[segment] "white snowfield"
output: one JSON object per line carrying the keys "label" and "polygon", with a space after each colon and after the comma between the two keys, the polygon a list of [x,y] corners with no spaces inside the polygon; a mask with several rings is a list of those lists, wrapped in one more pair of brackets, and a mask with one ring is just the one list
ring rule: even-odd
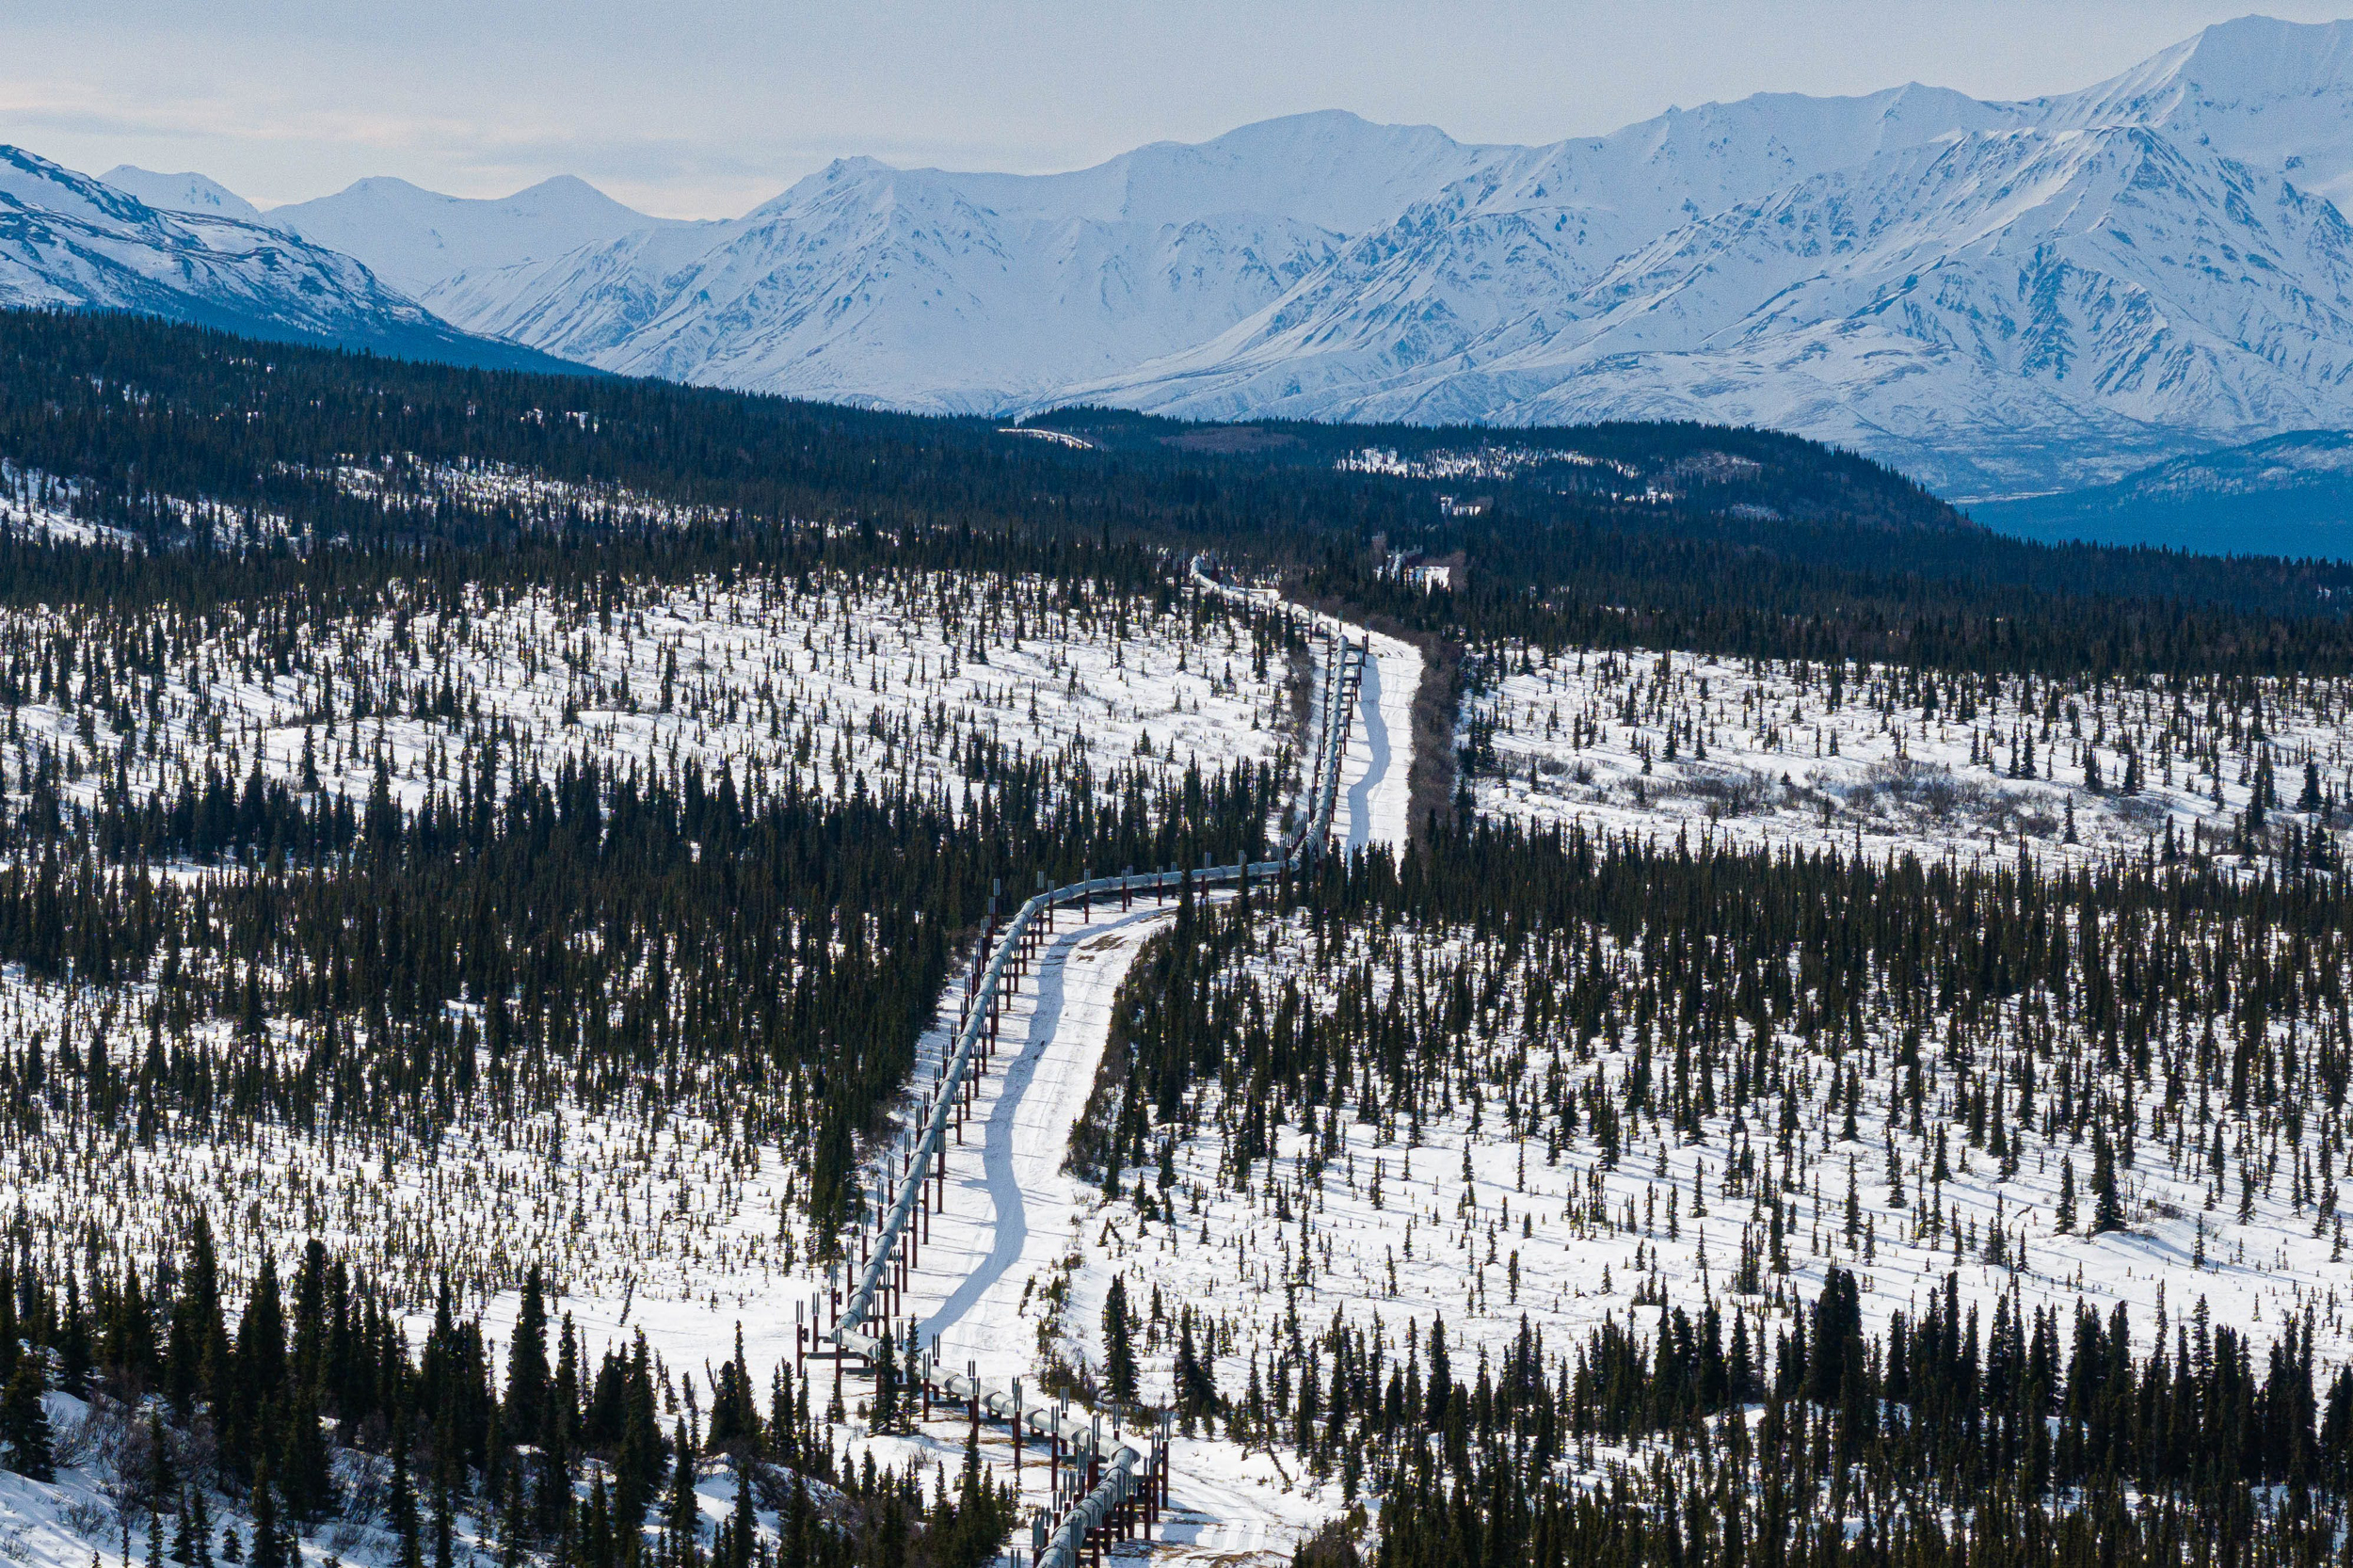
{"label": "white snowfield", "polygon": [[1375,632],[1363,632],[1371,652],[1363,675],[1334,824],[1334,846],[1348,854],[1377,846],[1401,853],[1411,833],[1409,778],[1413,736],[1413,708],[1425,667],[1423,654],[1414,645]]}

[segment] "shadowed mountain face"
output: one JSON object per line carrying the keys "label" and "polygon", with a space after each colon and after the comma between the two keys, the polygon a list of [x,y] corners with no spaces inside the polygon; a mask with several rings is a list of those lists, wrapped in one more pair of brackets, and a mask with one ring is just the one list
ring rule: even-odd
{"label": "shadowed mountain face", "polygon": [[1999,531],[2031,538],[2353,560],[2353,432],[2308,429],[2219,451],[2168,459],[2106,486],[1977,505],[1972,510],[1977,520]]}

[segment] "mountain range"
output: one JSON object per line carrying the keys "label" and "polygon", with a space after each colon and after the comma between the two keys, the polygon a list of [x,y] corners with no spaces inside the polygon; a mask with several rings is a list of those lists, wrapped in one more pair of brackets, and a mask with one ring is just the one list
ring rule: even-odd
{"label": "mountain range", "polygon": [[236,215],[245,204],[200,178],[182,177],[173,186],[186,203],[177,210],[150,205],[116,184],[76,173],[13,147],[0,147],[0,303],[33,308],[117,310],[156,315],[264,338],[316,342],[403,357],[511,368],[555,369],[559,362],[532,348],[458,329],[381,281],[369,267],[349,256]]}
{"label": "mountain range", "polygon": [[[466,334],[619,373],[919,410],[1001,415],[1082,401],[1179,416],[1552,425],[1616,417],[1768,424],[1852,447],[1963,499],[2105,485],[2149,464],[2353,419],[2353,24],[2294,24],[2255,17],[2211,27],[2109,81],[2047,99],[1994,103],[1916,84],[1853,99],[1769,94],[1662,115],[1609,135],[1534,147],[1482,145],[1331,111],[1266,121],[1197,145],[1153,144],[1078,172],[1035,176],[897,168],[866,157],[839,160],[735,220],[685,223],[648,218],[567,177],[493,202],[445,197],[388,178],[262,214],[203,177],[115,169],[104,183],[153,215],[110,242],[128,267],[126,246],[176,255],[276,232],[284,273],[208,262],[238,309],[262,309],[274,282],[362,315],[416,309]],[[0,298],[135,304],[71,245],[23,248],[9,229],[0,254]],[[17,229],[38,202],[16,181]],[[364,280],[335,272],[329,255],[363,263]]]}

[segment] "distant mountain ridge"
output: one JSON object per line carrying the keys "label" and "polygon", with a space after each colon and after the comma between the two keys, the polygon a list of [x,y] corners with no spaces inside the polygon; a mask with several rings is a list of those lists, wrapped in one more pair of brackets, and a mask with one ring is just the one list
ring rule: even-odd
{"label": "distant mountain ridge", "polygon": [[352,256],[456,326],[627,374],[919,410],[1008,414],[1080,400],[1183,417],[1546,424],[1616,418],[1758,423],[1851,446],[1961,498],[2083,488],[2167,458],[2353,421],[2353,24],[2295,24],[2251,17],[2214,26],[2105,82],[2048,99],[1995,104],[1917,84],[1840,100],[1777,93],[1668,113],[1609,135],[1533,147],[1467,145],[1429,127],[1376,125],[1338,111],[1272,120],[1197,145],[1152,144],[1089,168],[1040,177],[897,168],[866,157],[838,161],[736,220],[685,225],[648,218],[576,182],[552,181],[499,201],[463,201],[379,179],[262,219]]}
{"label": "distant mountain ridge", "polygon": [[[0,305],[141,312],[263,338],[297,340],[448,362],[548,369],[557,362],[529,347],[469,335],[386,286],[360,262],[274,229],[214,213],[159,210],[115,185],[68,169],[17,148],[0,146]],[[201,203],[210,183],[195,176],[163,177],[178,194]]]}
{"label": "distant mountain ridge", "polygon": [[2353,560],[2353,431],[2297,430],[2242,446],[2168,459],[2110,484],[2078,491],[1983,504],[1972,508],[1976,520],[1999,531],[2045,541],[2071,540],[2211,551],[2221,545],[2239,552]]}

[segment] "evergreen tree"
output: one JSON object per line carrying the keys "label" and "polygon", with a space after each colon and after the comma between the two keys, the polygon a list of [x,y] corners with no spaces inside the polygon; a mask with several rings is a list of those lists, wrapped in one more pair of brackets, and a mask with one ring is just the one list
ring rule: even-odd
{"label": "evergreen tree", "polygon": [[743,1349],[741,1322],[735,1329],[734,1355],[720,1368],[712,1386],[712,1400],[704,1435],[704,1446],[709,1452],[732,1454],[756,1451],[761,1440],[760,1422]]}
{"label": "evergreen tree", "polygon": [[392,1452],[392,1468],[387,1511],[388,1522],[395,1539],[399,1568],[423,1568],[424,1560],[418,1507],[410,1468],[408,1444],[401,1430],[406,1421],[396,1421]]}
{"label": "evergreen tree", "polygon": [[2094,1130],[2094,1165],[2090,1182],[2093,1208],[2091,1233],[2102,1234],[2121,1230],[2124,1225],[2124,1217],[2114,1167],[2114,1159],[2104,1124],[2096,1124]]}
{"label": "evergreen tree", "polygon": [[550,1375],[547,1338],[548,1322],[542,1272],[536,1262],[527,1271],[509,1350],[504,1412],[505,1431],[520,1441],[537,1441],[545,1426],[545,1393]]}
{"label": "evergreen tree", "polygon": [[204,1487],[192,1488],[187,1513],[193,1551],[189,1568],[213,1568],[214,1560],[209,1505]]}
{"label": "evergreen tree", "polygon": [[701,1517],[696,1485],[697,1464],[685,1422],[681,1417],[676,1424],[673,1445],[674,1454],[671,1470],[671,1489],[664,1512],[664,1522],[680,1563],[691,1565],[696,1560]]}
{"label": "evergreen tree", "polygon": [[192,1505],[188,1493],[184,1489],[179,1499],[174,1517],[174,1528],[168,1555],[169,1560],[180,1568],[195,1568],[197,1559],[196,1533],[191,1518]]}
{"label": "evergreen tree", "polygon": [[757,1521],[751,1487],[751,1461],[739,1457],[734,1461],[735,1493],[730,1523],[729,1539],[731,1560],[728,1568],[750,1568],[757,1540]]}
{"label": "evergreen tree", "polygon": [[1114,1405],[1132,1406],[1138,1399],[1138,1374],[1124,1277],[1115,1274],[1107,1293],[1102,1314],[1102,1328],[1105,1350],[1105,1389]]}
{"label": "evergreen tree", "polygon": [[43,1401],[46,1386],[38,1356],[22,1356],[8,1380],[4,1396],[0,1396],[0,1443],[5,1443],[8,1468],[33,1480],[45,1481],[54,1479],[55,1455],[53,1432]]}
{"label": "evergreen tree", "polygon": [[251,1528],[250,1568],[288,1568],[289,1552],[280,1527],[276,1495],[265,1461],[258,1466],[249,1498]]}

